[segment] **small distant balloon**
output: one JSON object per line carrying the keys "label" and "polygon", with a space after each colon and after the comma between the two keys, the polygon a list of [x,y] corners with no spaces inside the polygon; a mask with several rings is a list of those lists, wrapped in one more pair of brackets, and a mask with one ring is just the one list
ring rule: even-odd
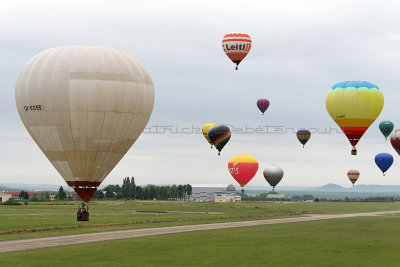
{"label": "small distant balloon", "polygon": [[275,164],[270,164],[264,169],[263,174],[263,175],[265,179],[273,188],[272,192],[273,191],[274,191],[275,186],[280,182],[283,177],[284,173],[282,168]]}
{"label": "small distant balloon", "polygon": [[298,139],[303,146],[304,149],[304,145],[307,143],[311,136],[311,132],[310,131],[305,129],[300,129],[302,130],[298,130],[296,134]]}
{"label": "small distant balloon", "polygon": [[384,177],[385,176],[385,172],[390,168],[393,163],[393,159],[394,160],[392,155],[387,153],[380,153],[375,156],[375,162],[380,169],[383,173]]}
{"label": "small distant balloon", "polygon": [[393,147],[400,156],[400,129],[398,129],[394,131],[390,136],[390,140]]}
{"label": "small distant balloon", "polygon": [[261,99],[257,100],[257,106],[262,113],[263,116],[264,114],[264,113],[268,108],[270,103],[268,99],[264,98],[266,99]]}
{"label": "small distant balloon", "polygon": [[219,152],[218,154],[219,156],[221,151],[230,139],[231,135],[231,131],[228,126],[222,125],[218,125],[211,128],[208,133],[208,136],[210,140],[215,147]]}
{"label": "small distant balloon", "polygon": [[348,177],[351,182],[352,182],[352,183],[354,187],[355,182],[356,182],[360,175],[360,172],[358,170],[352,169],[348,171],[347,174]]}
{"label": "small distant balloon", "polygon": [[379,128],[381,132],[384,136],[387,141],[387,137],[390,135],[394,128],[394,124],[390,121],[383,121],[379,124]]}
{"label": "small distant balloon", "polygon": [[250,50],[252,45],[252,43],[251,39],[249,35],[245,33],[229,33],[224,36],[224,37],[222,41],[222,46],[226,54],[231,60],[233,62],[236,64],[236,70],[238,70],[238,66],[242,60],[246,57]]}
{"label": "small distant balloon", "polygon": [[228,163],[228,168],[231,174],[235,180],[239,183],[242,188],[242,192],[245,192],[244,191],[243,187],[254,177],[257,172],[258,168],[258,162],[254,156],[244,154],[240,154],[231,158]]}
{"label": "small distant balloon", "polygon": [[202,131],[203,135],[208,142],[211,146],[212,149],[213,144],[209,138],[208,133],[211,128],[217,125],[218,124],[210,123],[209,124],[205,124],[202,128]]}

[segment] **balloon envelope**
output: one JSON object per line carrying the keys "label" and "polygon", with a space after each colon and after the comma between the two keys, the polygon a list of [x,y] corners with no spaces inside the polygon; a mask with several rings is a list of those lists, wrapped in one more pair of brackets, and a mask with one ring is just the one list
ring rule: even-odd
{"label": "balloon envelope", "polygon": [[210,140],[219,152],[221,151],[226,144],[230,139],[231,135],[231,131],[228,126],[222,125],[218,125],[214,127],[213,127],[209,130],[208,135]]}
{"label": "balloon envelope", "polygon": [[326,107],[328,112],[332,118],[344,132],[354,149],[356,145],[365,132],[380,114],[384,104],[384,97],[382,92],[379,87],[371,83],[363,81],[348,81],[338,83],[331,87],[331,88],[326,96]]}
{"label": "balloon envelope", "polygon": [[249,35],[245,33],[227,33],[223,38],[222,42],[222,46],[227,56],[237,65],[236,70],[241,61],[246,57],[250,50],[252,43],[251,39]]}
{"label": "balloon envelope", "polygon": [[400,156],[400,129],[398,129],[394,131],[390,136],[390,140],[393,147]]}
{"label": "balloon envelope", "polygon": [[393,162],[393,157],[391,154],[385,153],[380,153],[375,156],[375,162],[377,165],[381,170],[384,173],[390,168]]}
{"label": "balloon envelope", "polygon": [[305,129],[300,129],[302,130],[298,130],[296,134],[298,139],[303,146],[303,148],[306,143],[307,143],[311,136],[311,132],[310,131]]}
{"label": "balloon envelope", "polygon": [[347,175],[349,179],[352,182],[353,186],[355,182],[356,182],[360,175],[359,171],[354,169],[352,169],[348,171],[347,174]]}
{"label": "balloon envelope", "polygon": [[268,99],[260,99],[258,100],[257,101],[257,106],[262,113],[263,115],[264,113],[267,109],[268,109],[269,105],[270,104]]}
{"label": "balloon envelope", "polygon": [[205,124],[202,128],[202,131],[203,135],[209,143],[211,146],[211,148],[213,144],[209,138],[208,133],[211,128],[217,125],[218,124],[210,123],[209,124]]}
{"label": "balloon envelope", "polygon": [[388,136],[390,135],[394,128],[394,124],[390,121],[383,121],[379,124],[379,128],[381,132],[385,137],[387,139]]}
{"label": "balloon envelope", "polygon": [[243,187],[253,178],[256,173],[258,169],[258,163],[255,157],[254,157],[250,155],[241,154],[233,157],[229,160],[228,164],[228,168],[231,174],[235,180],[239,183],[241,187]]}
{"label": "balloon envelope", "polygon": [[270,164],[264,169],[263,173],[265,180],[274,188],[280,182],[283,177],[284,173],[282,168],[275,164]]}
{"label": "balloon envelope", "polygon": [[27,130],[40,148],[69,186],[73,187],[82,200],[88,202],[96,189],[129,149],[140,135],[147,123],[152,112],[154,101],[154,87],[150,76],[141,64],[135,59],[124,52],[106,47],[90,46],[64,46],[50,49],[36,55],[24,65],[17,80],[15,92],[16,103],[19,114]]}

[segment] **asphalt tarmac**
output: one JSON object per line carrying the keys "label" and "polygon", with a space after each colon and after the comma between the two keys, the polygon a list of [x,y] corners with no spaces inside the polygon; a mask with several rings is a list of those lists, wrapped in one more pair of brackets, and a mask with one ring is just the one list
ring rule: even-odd
{"label": "asphalt tarmac", "polygon": [[376,216],[400,213],[400,209],[393,211],[367,212],[361,213],[326,215],[313,215],[305,217],[285,218],[234,222],[218,223],[191,225],[152,228],[124,230],[90,233],[69,235],[49,237],[25,239],[4,241],[0,241],[0,253],[37,249],[88,243],[142,237],[158,235],[172,234],[196,231],[212,230],[241,227],[275,224],[302,222],[322,220],[368,216]]}

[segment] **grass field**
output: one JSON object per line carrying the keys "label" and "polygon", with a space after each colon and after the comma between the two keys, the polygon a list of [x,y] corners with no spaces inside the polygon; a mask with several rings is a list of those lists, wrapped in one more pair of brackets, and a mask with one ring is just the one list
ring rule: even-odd
{"label": "grass field", "polygon": [[302,216],[308,214],[330,214],[390,210],[400,209],[400,203],[330,203],[326,202],[314,203],[310,202],[288,203],[271,203],[253,202],[231,203],[205,203],[183,202],[135,201],[103,201],[90,203],[90,222],[76,222],[77,203],[62,202],[34,204],[15,206],[0,205],[0,240],[17,239],[98,231],[179,225],[230,221],[251,220],[284,217]]}
{"label": "grass field", "polygon": [[381,216],[372,218],[364,217],[293,223],[195,232],[104,242],[2,254],[1,261],[4,266],[156,266],[353,266],[400,266],[400,255],[398,251],[400,244],[400,216]]}

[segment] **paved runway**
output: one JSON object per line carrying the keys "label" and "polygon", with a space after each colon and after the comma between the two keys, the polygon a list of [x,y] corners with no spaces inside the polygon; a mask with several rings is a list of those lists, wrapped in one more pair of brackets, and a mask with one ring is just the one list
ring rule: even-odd
{"label": "paved runway", "polygon": [[365,216],[375,216],[400,213],[400,209],[395,211],[368,212],[362,213],[327,215],[313,215],[306,217],[302,217],[275,219],[249,221],[231,222],[178,226],[140,229],[124,230],[91,233],[70,235],[28,239],[4,241],[0,241],[0,253],[19,251],[70,245],[123,239],[159,235],[198,231],[241,227],[263,225],[276,224],[311,221]]}

